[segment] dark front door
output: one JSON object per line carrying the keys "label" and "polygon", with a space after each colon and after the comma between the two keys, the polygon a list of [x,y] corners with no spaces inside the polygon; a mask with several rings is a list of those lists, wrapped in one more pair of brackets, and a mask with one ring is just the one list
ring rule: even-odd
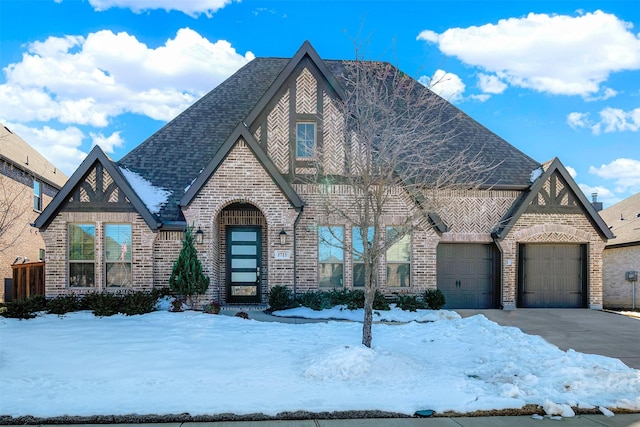
{"label": "dark front door", "polygon": [[261,231],[260,227],[228,227],[226,235],[227,283],[227,301],[231,303],[260,303],[261,258]]}

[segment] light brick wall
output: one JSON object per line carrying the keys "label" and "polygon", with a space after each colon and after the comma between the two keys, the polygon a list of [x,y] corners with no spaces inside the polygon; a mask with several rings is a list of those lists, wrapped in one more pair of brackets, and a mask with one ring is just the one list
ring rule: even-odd
{"label": "light brick wall", "polygon": [[515,307],[517,294],[517,264],[518,256],[517,249],[519,243],[570,243],[587,244],[588,250],[588,303],[590,308],[601,309],[603,304],[602,295],[602,253],[605,242],[585,216],[581,214],[541,214],[525,213],[520,217],[515,225],[500,243],[503,261],[502,281],[503,279],[502,299],[503,307]]}
{"label": "light brick wall", "polygon": [[[4,161],[0,161],[0,196],[10,201],[16,200],[16,204],[12,211],[20,213],[18,218],[13,222],[0,238],[0,302],[5,301],[4,294],[5,289],[4,278],[12,278],[13,272],[11,266],[17,257],[22,257],[17,263],[22,263],[26,257],[31,262],[39,262],[39,254],[41,249],[45,249],[45,244],[38,230],[30,226],[41,213],[33,209],[33,201],[34,197],[33,184],[34,176]],[[47,183],[41,182],[42,194],[42,206],[43,210],[51,201],[58,190]]]}
{"label": "light brick wall", "polygon": [[[625,280],[625,272],[630,271],[636,271],[640,272],[640,245],[615,248],[608,248],[603,251],[603,278],[604,282],[603,299],[604,308],[631,308],[633,305],[632,293],[633,295],[633,283]],[[640,309],[640,283],[636,283],[635,298],[635,307]]]}
{"label": "light brick wall", "polygon": [[[61,211],[41,233],[47,248],[45,257],[46,267],[46,297],[53,297],[59,295],[73,293],[77,295],[94,292],[99,292],[107,289],[104,285],[105,280],[104,261],[104,247],[103,243],[104,225],[108,223],[130,223],[132,227],[132,288],[109,288],[109,290],[116,291],[127,289],[136,290],[151,290],[154,285],[154,254],[153,250],[156,234],[151,231],[140,215],[136,213],[74,212]],[[68,223],[87,223],[94,224],[96,233],[95,260],[95,287],[79,288],[69,288],[68,283],[68,239],[67,235]]]}
{"label": "light brick wall", "polygon": [[234,203],[248,203],[259,209],[264,217],[264,225],[262,232],[264,239],[263,250],[267,255],[267,264],[262,267],[268,272],[263,275],[262,300],[266,301],[268,286],[293,283],[293,256],[288,260],[274,260],[274,250],[293,250],[293,239],[289,238],[287,244],[283,246],[279,243],[279,233],[283,228],[289,236],[293,236],[293,224],[298,214],[281,191],[261,165],[244,141],[240,139],[232,149],[222,165],[218,168],[214,176],[205,184],[189,206],[183,210],[187,224],[203,229],[205,242],[197,250],[205,272],[210,278],[211,282],[205,298],[225,299],[225,291],[224,246],[220,245],[224,238],[220,226],[220,213],[226,207]]}

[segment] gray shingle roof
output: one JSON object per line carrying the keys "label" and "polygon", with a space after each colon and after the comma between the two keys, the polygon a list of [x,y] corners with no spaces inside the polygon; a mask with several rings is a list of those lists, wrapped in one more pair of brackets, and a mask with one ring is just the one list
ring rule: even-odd
{"label": "gray shingle roof", "polygon": [[[237,125],[247,117],[289,63],[289,58],[256,58],[202,98],[121,159],[118,164],[139,174],[156,186],[172,192],[167,204],[158,214],[162,221],[174,221],[182,219],[178,204],[186,189],[199,175]],[[485,184],[505,188],[528,188],[531,171],[539,167],[538,163],[452,105],[446,104],[445,115],[459,118],[456,125],[456,137],[450,149],[468,148],[471,155],[479,152],[486,164],[501,163],[483,180]],[[339,80],[344,68],[344,61],[330,60],[322,62]]]}

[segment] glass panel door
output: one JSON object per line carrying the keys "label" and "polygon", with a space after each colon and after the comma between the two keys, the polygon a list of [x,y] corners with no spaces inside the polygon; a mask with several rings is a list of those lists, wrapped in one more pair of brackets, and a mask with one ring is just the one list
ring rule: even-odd
{"label": "glass panel door", "polygon": [[260,289],[261,267],[260,263],[261,257],[261,229],[258,227],[228,227],[226,235],[227,251],[227,296],[228,302],[235,303],[247,302],[250,303],[260,303]]}

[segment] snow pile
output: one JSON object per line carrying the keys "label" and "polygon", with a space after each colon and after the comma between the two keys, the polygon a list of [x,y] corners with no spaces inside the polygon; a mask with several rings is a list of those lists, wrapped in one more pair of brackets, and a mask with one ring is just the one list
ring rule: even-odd
{"label": "snow pile", "polygon": [[120,170],[136,193],[147,207],[152,214],[157,214],[162,206],[166,204],[171,193],[164,189],[153,186],[151,183],[140,175],[125,168],[120,167]]}
{"label": "snow pile", "polygon": [[[431,322],[441,320],[448,320],[459,319],[460,315],[454,311],[440,310],[418,310],[413,312],[402,310],[391,304],[391,310],[373,310],[373,322],[409,322],[413,321],[422,322]],[[273,312],[272,315],[280,317],[294,317],[312,319],[321,319],[344,320],[362,322],[364,318],[364,309],[349,310],[346,306],[340,305],[331,308],[315,311],[305,307],[301,307]]]}
{"label": "snow pile", "polygon": [[524,334],[518,328],[502,327],[481,315],[425,323],[373,324],[373,349],[361,346],[362,324],[355,322],[330,322],[295,324],[266,322],[189,311],[178,313],[161,311],[139,316],[94,317],[90,312],[71,313],[62,317],[46,314],[30,320],[0,319],[0,372],[3,390],[12,390],[0,398],[0,415],[49,417],[67,415],[177,414],[187,412],[193,416],[226,413],[275,415],[284,411],[328,411],[377,410],[411,414],[428,407],[438,412],[519,408],[527,404],[545,405],[549,412],[567,415],[569,407],[640,410],[640,373],[616,359],[570,351],[564,352],[539,337]]}

